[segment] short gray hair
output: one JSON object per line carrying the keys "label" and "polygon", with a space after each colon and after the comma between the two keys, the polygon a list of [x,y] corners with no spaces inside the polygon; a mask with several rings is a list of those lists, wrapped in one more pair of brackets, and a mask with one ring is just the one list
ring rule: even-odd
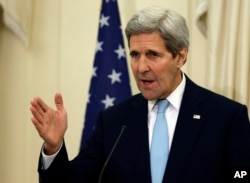
{"label": "short gray hair", "polygon": [[146,33],[159,32],[162,38],[164,39],[167,50],[171,52],[174,58],[176,57],[180,50],[181,49],[186,47],[188,51],[189,43],[189,33],[188,28],[186,24],[186,20],[181,15],[174,11],[170,10],[157,6],[152,6],[144,9],[135,14],[129,21],[125,29],[125,33],[127,38],[128,44],[130,43],[130,39],[131,35]]}

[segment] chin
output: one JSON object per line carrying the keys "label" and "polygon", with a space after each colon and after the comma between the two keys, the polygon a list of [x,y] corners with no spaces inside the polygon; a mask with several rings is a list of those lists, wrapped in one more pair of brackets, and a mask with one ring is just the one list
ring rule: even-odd
{"label": "chin", "polygon": [[157,100],[158,98],[158,97],[154,95],[146,94],[142,92],[143,97],[148,100]]}

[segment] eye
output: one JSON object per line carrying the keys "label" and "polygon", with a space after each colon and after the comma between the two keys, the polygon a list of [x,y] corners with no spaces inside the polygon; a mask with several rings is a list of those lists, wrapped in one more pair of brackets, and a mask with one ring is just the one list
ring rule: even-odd
{"label": "eye", "polygon": [[159,57],[159,55],[156,51],[152,51],[152,50],[148,52],[147,55],[150,59],[151,58]]}
{"label": "eye", "polygon": [[134,51],[130,52],[130,57],[134,58],[139,57],[139,53],[138,53]]}

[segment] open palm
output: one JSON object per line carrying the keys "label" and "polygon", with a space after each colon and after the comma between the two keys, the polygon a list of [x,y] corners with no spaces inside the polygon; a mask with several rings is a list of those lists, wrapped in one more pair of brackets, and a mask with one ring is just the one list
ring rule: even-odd
{"label": "open palm", "polygon": [[53,109],[46,104],[41,98],[37,97],[36,97],[31,101],[31,105],[30,110],[33,116],[32,116],[31,120],[33,123],[39,134],[44,141],[45,143],[45,150],[47,154],[52,154],[56,152],[60,147],[63,141],[64,135],[67,128],[67,113],[63,105],[63,101],[62,97],[60,93],[55,94],[55,100],[56,110]]}

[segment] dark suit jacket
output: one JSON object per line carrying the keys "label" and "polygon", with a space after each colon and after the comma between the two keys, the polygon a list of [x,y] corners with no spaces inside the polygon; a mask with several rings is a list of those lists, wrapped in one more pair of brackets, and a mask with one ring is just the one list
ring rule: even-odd
{"label": "dark suit jacket", "polygon": [[[233,179],[235,171],[250,167],[250,125],[246,106],[240,104],[198,86],[187,77],[186,85],[177,122],[163,183],[212,183],[227,182],[226,178]],[[123,125],[126,125],[126,129],[122,135],[104,171],[102,182],[111,183],[151,183],[150,164],[150,158],[148,136],[148,122],[147,117],[148,113],[147,102],[140,93],[125,101],[100,113],[97,120],[94,132],[85,149],[80,151],[79,155],[72,161],[68,160],[65,144],[48,170],[44,171],[42,168],[41,161],[39,167],[40,181],[45,183],[50,182],[80,182],[91,183],[97,182],[103,164],[110,152],[120,132]],[[201,119],[198,119],[193,115],[199,115]]]}

